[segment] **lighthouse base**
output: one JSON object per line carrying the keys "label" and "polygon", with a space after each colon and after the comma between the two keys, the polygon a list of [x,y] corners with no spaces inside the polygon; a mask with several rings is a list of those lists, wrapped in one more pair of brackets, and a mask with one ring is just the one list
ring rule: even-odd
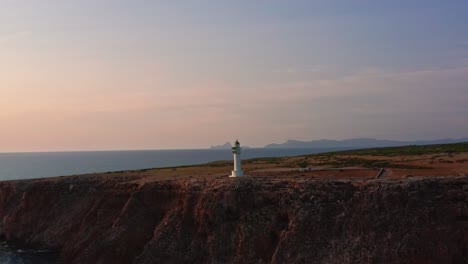
{"label": "lighthouse base", "polygon": [[232,174],[228,177],[240,177],[244,176],[243,171],[241,170],[239,171],[232,171]]}

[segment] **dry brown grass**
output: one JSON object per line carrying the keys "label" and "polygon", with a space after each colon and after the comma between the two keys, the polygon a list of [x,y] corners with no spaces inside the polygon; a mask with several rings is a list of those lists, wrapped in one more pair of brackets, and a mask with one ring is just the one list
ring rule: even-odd
{"label": "dry brown grass", "polygon": [[[314,180],[347,180],[362,181],[373,180],[380,169],[378,165],[382,164],[386,171],[382,179],[404,179],[409,177],[452,176],[461,176],[468,175],[468,152],[466,153],[443,153],[418,155],[386,156],[341,154],[337,155],[323,154],[295,157],[255,159],[244,161],[243,168],[247,176],[255,178],[262,178],[267,177],[271,180],[277,179]],[[232,162],[222,161],[193,166],[140,170],[87,175],[87,177],[99,177],[107,180],[132,181],[139,184],[156,181],[172,181],[192,179],[209,181],[227,179],[232,169]],[[305,170],[301,168],[306,166],[311,170]],[[64,177],[58,177],[47,180],[59,179]]]}

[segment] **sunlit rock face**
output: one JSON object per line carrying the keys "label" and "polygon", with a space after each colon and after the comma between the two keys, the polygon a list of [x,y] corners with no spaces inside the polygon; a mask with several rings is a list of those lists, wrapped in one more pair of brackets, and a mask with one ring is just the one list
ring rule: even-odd
{"label": "sunlit rock face", "polygon": [[464,263],[468,257],[468,178],[406,180],[359,183],[332,181],[325,182],[307,179],[251,177],[233,180],[226,177],[211,180],[191,179],[157,181],[142,181],[137,177],[107,177],[85,176],[29,181],[7,182],[0,183],[0,233],[6,240],[13,240],[38,248],[45,248],[59,251],[61,262],[66,263],[443,263]]}

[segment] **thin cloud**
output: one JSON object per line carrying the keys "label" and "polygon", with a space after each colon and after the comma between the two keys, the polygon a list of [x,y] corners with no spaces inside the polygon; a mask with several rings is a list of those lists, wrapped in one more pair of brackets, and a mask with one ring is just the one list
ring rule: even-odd
{"label": "thin cloud", "polygon": [[32,33],[32,31],[28,30],[21,30],[23,31],[19,31],[7,33],[0,35],[0,44],[4,44],[20,39],[25,38],[31,35]]}

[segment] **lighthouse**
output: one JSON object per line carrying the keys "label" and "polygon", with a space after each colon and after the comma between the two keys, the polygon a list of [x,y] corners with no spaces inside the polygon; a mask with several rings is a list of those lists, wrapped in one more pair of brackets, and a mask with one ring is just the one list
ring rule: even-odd
{"label": "lighthouse", "polygon": [[234,156],[234,169],[230,177],[239,177],[243,176],[243,172],[241,168],[241,149],[239,141],[236,140],[235,145],[236,146],[232,147],[232,151]]}

